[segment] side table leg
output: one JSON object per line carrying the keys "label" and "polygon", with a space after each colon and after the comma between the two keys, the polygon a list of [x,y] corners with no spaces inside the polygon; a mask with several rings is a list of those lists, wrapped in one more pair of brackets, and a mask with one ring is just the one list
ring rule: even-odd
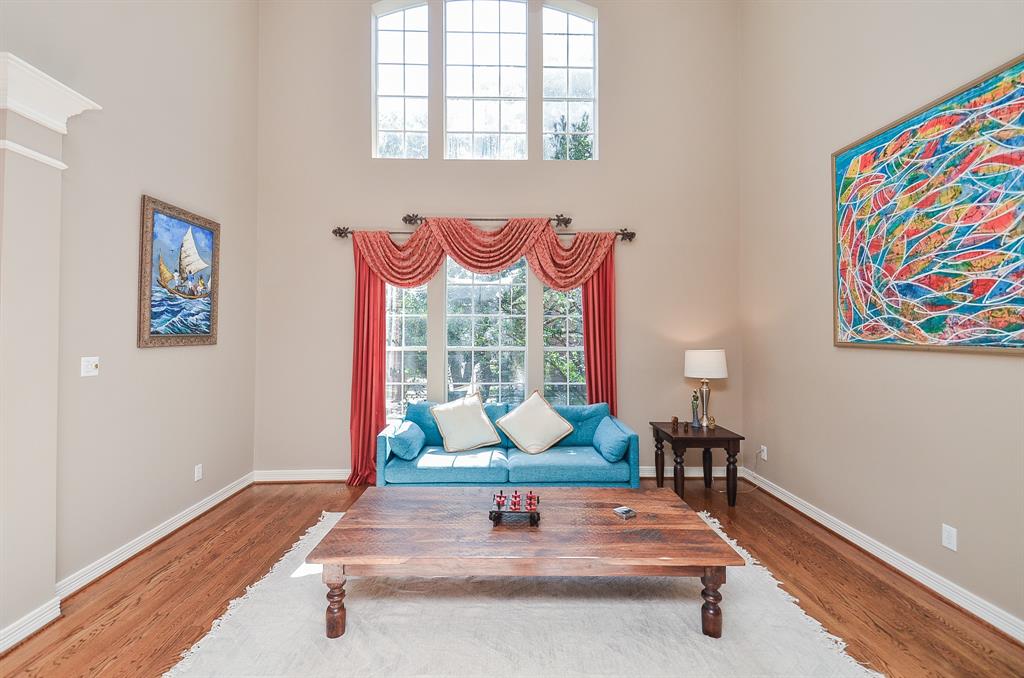
{"label": "side table leg", "polygon": [[712,488],[712,453],[710,448],[703,448],[703,475],[705,488]]}
{"label": "side table leg", "polygon": [[739,451],[739,447],[738,443],[731,443],[727,450],[727,497],[729,506],[735,506],[737,497],[737,469],[736,458]]}
{"label": "side table leg", "polygon": [[328,604],[326,611],[326,637],[331,638],[337,638],[345,634],[346,622],[346,609],[344,603],[345,594],[344,587],[346,580],[342,572],[342,567],[325,565],[323,575],[324,582],[328,588],[327,598]]}
{"label": "side table leg", "polygon": [[702,628],[703,634],[714,638],[720,638],[722,634],[722,613],[719,604],[723,598],[718,588],[724,583],[724,567],[707,567],[705,571],[705,576],[700,577],[704,588],[701,593],[704,603],[701,608]]}
{"label": "side table leg", "polygon": [[655,439],[655,459],[656,483],[659,488],[664,487],[664,444],[662,440],[656,436]]}
{"label": "side table leg", "polygon": [[674,461],[674,489],[677,495],[682,499],[684,495],[684,458],[685,448],[683,448],[673,445]]}

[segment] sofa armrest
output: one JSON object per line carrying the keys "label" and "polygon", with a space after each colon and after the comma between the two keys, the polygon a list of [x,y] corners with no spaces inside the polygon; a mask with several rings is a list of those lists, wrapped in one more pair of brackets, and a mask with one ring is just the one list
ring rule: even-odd
{"label": "sofa armrest", "polygon": [[629,443],[626,458],[630,468],[630,487],[635,488],[639,488],[639,435],[617,417],[610,417],[615,423],[629,438]]}
{"label": "sofa armrest", "polygon": [[387,462],[392,453],[390,447],[390,439],[397,432],[398,424],[390,424],[383,429],[377,436],[376,465],[376,486],[385,486],[384,469]]}

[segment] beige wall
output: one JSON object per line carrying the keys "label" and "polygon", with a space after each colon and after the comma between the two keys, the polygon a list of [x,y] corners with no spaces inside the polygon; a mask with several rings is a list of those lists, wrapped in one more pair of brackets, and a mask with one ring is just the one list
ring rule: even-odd
{"label": "beige wall", "polygon": [[[749,445],[768,444],[770,461],[759,463],[758,472],[793,493],[1019,617],[1024,613],[1024,361],[1018,356],[833,348],[831,332],[830,153],[1024,52],[1024,2],[864,3],[749,2],[741,6],[742,169],[740,173],[742,281],[740,296],[744,328],[744,409]],[[944,522],[959,528],[959,552],[940,547],[940,525]]]}
{"label": "beige wall", "polygon": [[[54,598],[56,535],[58,374],[57,363],[58,349],[61,207],[61,170],[13,152],[0,150],[0,629]],[[59,159],[61,136],[13,113],[0,110],[0,138]]]}
{"label": "beige wall", "polygon": [[[259,347],[255,464],[258,469],[349,468],[348,431],[352,320],[352,243],[334,239],[328,231],[338,224],[399,227],[402,214],[515,215],[568,213],[582,229],[609,229],[627,225],[638,231],[637,241],[617,249],[620,415],[642,435],[642,465],[654,464],[648,421],[687,412],[689,388],[681,374],[684,348],[721,346],[728,350],[734,376],[715,397],[720,423],[743,430],[736,309],[737,275],[733,137],[738,123],[734,104],[736,6],[718,2],[598,2],[600,41],[600,159],[594,162],[562,163],[539,160],[539,143],[533,142],[530,160],[521,162],[445,161],[441,158],[440,80],[430,83],[438,103],[432,110],[431,160],[390,161],[370,159],[370,1],[338,3],[264,2],[260,9]],[[539,96],[535,96],[531,125],[538,125]]]}
{"label": "beige wall", "polygon": [[[65,145],[60,268],[60,397],[57,523],[57,579],[69,575],[249,472],[252,466],[255,329],[255,111],[257,75],[257,7],[250,2],[134,3],[92,2],[20,2],[3,1],[1,46],[103,105],[104,111],[73,119]],[[136,342],[139,206],[145,192],[222,223],[219,345],[207,347],[137,349]],[[97,355],[102,359],[100,377],[79,378],[79,357]],[[40,264],[37,284],[50,285],[54,277]],[[204,463],[205,479],[193,483],[193,465]]]}

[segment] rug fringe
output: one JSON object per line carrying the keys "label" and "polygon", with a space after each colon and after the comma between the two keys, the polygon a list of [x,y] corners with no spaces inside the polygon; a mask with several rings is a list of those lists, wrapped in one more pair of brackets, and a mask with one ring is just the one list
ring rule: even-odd
{"label": "rug fringe", "polygon": [[[826,647],[839,651],[842,655],[845,661],[852,665],[875,672],[873,668],[866,664],[855,659],[846,652],[847,645],[843,639],[827,631],[823,625],[816,619],[810,616],[799,604],[799,599],[784,589],[782,585],[766,567],[743,547],[738,545],[737,541],[726,533],[719,520],[706,511],[701,511],[697,514],[721,537],[735,549],[744,559],[749,567],[761,574],[775,585],[776,591],[788,601],[794,603],[800,611],[804,623]],[[882,673],[875,673],[884,678]]]}
{"label": "rug fringe", "polygon": [[[206,639],[215,637],[222,624],[231,618],[245,599],[249,598],[252,591],[282,567],[288,555],[299,547],[303,539],[319,526],[328,516],[328,511],[322,511],[320,518],[303,533],[287,551],[283,553],[271,568],[260,579],[246,587],[244,594],[230,601],[226,610],[221,616],[214,620],[209,631],[188,649],[180,655],[181,659],[176,665],[163,674],[163,678],[170,678],[180,670],[184,671],[191,667],[195,654]],[[344,511],[339,515],[344,517]]]}

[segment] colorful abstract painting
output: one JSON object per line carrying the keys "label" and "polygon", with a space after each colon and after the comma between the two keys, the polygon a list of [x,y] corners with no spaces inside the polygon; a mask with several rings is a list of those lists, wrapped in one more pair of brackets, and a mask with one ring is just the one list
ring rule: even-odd
{"label": "colorful abstract painting", "polygon": [[837,345],[988,350],[1024,350],[1024,62],[1022,58],[987,75],[881,131],[833,154],[834,191],[835,341]]}

